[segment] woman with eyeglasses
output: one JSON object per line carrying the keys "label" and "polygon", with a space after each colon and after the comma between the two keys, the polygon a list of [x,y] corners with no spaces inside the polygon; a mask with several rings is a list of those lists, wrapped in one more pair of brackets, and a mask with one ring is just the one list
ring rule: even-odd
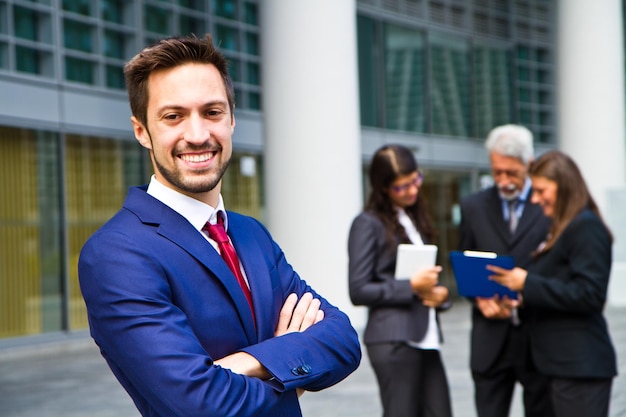
{"label": "woman with eyeglasses", "polygon": [[452,417],[449,388],[440,352],[441,334],[438,323],[438,310],[448,306],[448,289],[437,282],[441,266],[433,266],[417,271],[408,279],[394,278],[398,245],[402,243],[433,244],[436,233],[433,222],[428,214],[420,189],[423,179],[414,156],[408,148],[397,145],[385,145],[373,155],[369,171],[370,193],[363,211],[353,220],[348,240],[349,264],[349,290],[352,303],[370,308],[364,339],[369,359],[377,378],[384,417]]}

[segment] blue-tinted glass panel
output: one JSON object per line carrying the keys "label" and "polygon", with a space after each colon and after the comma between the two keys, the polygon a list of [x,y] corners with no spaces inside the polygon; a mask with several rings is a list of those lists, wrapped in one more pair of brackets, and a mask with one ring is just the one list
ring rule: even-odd
{"label": "blue-tinted glass panel", "polygon": [[15,36],[19,38],[35,41],[38,39],[39,20],[37,12],[23,7],[15,6],[14,9],[14,28]]}
{"label": "blue-tinted glass panel", "polygon": [[87,24],[75,21],[65,18],[63,31],[64,35],[64,46],[69,49],[79,50],[85,52],[94,52],[93,41],[92,25]]}
{"label": "blue-tinted glass panel", "polygon": [[240,75],[241,71],[240,70],[241,68],[240,61],[235,59],[229,58],[229,73],[231,77],[231,78],[234,82],[238,82],[242,80],[242,76]]}
{"label": "blue-tinted glass panel", "polygon": [[517,58],[520,60],[530,60],[530,50],[528,47],[520,46],[517,49]]}
{"label": "blue-tinted glass panel", "polygon": [[512,98],[511,66],[510,53],[505,50],[476,44],[473,51],[474,84],[475,128],[476,126],[475,137],[484,138],[491,129],[495,126],[511,122],[512,112]]}
{"label": "blue-tinted glass panel", "polygon": [[471,114],[469,90],[470,81],[469,62],[469,49],[468,42],[464,39],[451,36],[433,34],[430,38],[430,92],[431,126],[432,133],[444,135],[467,137],[471,136]]}
{"label": "blue-tinted glass panel", "polygon": [[205,11],[205,1],[201,0],[178,0],[178,4],[183,7],[191,9],[195,11]]}
{"label": "blue-tinted glass panel", "polygon": [[144,26],[146,30],[157,33],[160,33],[164,35],[169,35],[171,31],[169,21],[169,17],[171,13],[168,10],[148,5],[146,5],[144,15]]}
{"label": "blue-tinted glass panel", "polygon": [[8,68],[8,47],[7,43],[1,42],[0,43],[0,68],[4,68],[4,69]]}
{"label": "blue-tinted glass panel", "polygon": [[248,84],[255,85],[257,86],[260,85],[260,73],[259,64],[252,62],[248,62],[247,65],[247,80]]}
{"label": "blue-tinted glass panel", "polygon": [[1,4],[0,2],[0,33],[3,34],[8,34],[8,17],[7,8],[6,4]]}
{"label": "blue-tinted glass panel", "polygon": [[89,84],[94,84],[95,77],[95,73],[94,64],[90,61],[72,57],[65,57],[65,76],[67,80],[72,81]]}
{"label": "blue-tinted glass panel", "polygon": [[104,37],[104,54],[109,57],[115,58],[124,59],[125,43],[126,38],[124,34],[119,32],[109,30],[105,30]]}
{"label": "blue-tinted glass panel", "polygon": [[18,46],[16,46],[16,67],[17,71],[33,74],[41,74],[41,57],[40,52],[34,49]]}
{"label": "blue-tinted glass panel", "polygon": [[244,23],[252,25],[258,26],[258,9],[256,4],[247,2],[245,3],[244,4],[244,14],[243,19]]}
{"label": "blue-tinted glass panel", "polygon": [[227,26],[221,25],[217,25],[216,30],[216,39],[214,39],[220,49],[236,51],[240,51],[237,34],[238,34],[236,29]]}
{"label": "blue-tinted glass panel", "polygon": [[261,96],[259,93],[255,92],[250,92],[248,95],[248,108],[252,110],[261,110]]}
{"label": "blue-tinted glass panel", "polygon": [[214,4],[215,4],[215,14],[221,17],[232,19],[236,19],[236,2],[233,0],[216,0]]}
{"label": "blue-tinted glass panel", "polygon": [[106,21],[111,22],[122,24],[125,23],[125,4],[124,0],[101,0],[100,5],[100,10],[102,18]]}
{"label": "blue-tinted glass panel", "polygon": [[385,127],[389,129],[417,132],[424,132],[426,119],[425,110],[425,102],[424,82],[425,72],[423,35],[418,31],[406,29],[391,25],[386,25],[384,34],[385,47]]}
{"label": "blue-tinted glass panel", "polygon": [[123,73],[123,69],[121,66],[117,66],[107,65],[106,68],[106,86],[110,88],[125,90],[125,82]]}
{"label": "blue-tinted glass panel", "polygon": [[251,55],[258,56],[259,54],[259,48],[258,35],[255,33],[248,32],[245,36],[246,40],[246,48],[245,52]]}
{"label": "blue-tinted glass panel", "polygon": [[360,106],[361,124],[364,126],[381,127],[382,122],[380,116],[379,105],[383,103],[379,96],[378,79],[377,63],[379,62],[378,55],[379,49],[375,34],[375,22],[371,19],[362,16],[358,16],[357,21],[358,53],[359,76]]}
{"label": "blue-tinted glass panel", "polygon": [[195,34],[199,36],[199,37],[203,37],[206,32],[205,27],[205,22],[203,19],[191,17],[192,16],[181,15],[179,19],[179,26],[181,35]]}
{"label": "blue-tinted glass panel", "polygon": [[87,16],[91,16],[91,0],[63,0],[63,10]]}

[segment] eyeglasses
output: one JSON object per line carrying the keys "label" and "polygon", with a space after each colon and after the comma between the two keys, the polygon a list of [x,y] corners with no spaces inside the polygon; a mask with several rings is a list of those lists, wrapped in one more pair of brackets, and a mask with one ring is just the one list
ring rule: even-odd
{"label": "eyeglasses", "polygon": [[399,194],[406,192],[410,187],[414,186],[418,188],[422,185],[423,181],[423,174],[420,172],[418,172],[417,176],[412,180],[411,181],[401,185],[394,185],[390,186],[390,188],[394,193]]}

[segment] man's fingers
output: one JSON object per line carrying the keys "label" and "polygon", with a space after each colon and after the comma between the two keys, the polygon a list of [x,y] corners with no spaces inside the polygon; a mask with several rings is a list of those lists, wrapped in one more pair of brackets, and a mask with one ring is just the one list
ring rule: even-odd
{"label": "man's fingers", "polygon": [[306,292],[299,301],[295,293],[288,296],[281,310],[278,323],[275,332],[275,336],[280,336],[292,332],[301,332],[324,319],[324,312],[320,309],[321,303],[319,299],[314,299],[312,293]]}
{"label": "man's fingers", "polygon": [[279,320],[276,328],[275,335],[278,336],[282,335],[288,332],[288,330],[292,317],[293,311],[298,301],[297,294],[291,293],[287,298],[279,314]]}

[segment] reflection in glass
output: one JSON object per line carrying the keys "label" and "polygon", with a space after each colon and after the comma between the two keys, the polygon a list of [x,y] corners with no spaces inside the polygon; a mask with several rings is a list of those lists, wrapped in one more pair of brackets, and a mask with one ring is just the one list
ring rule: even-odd
{"label": "reflection in glass", "polygon": [[494,126],[509,123],[512,119],[512,101],[510,72],[510,55],[506,50],[480,45],[475,45],[473,52],[475,124],[476,128],[475,137],[484,138]]}
{"label": "reflection in glass", "polygon": [[419,32],[389,25],[385,26],[385,127],[390,129],[417,132],[423,132],[425,128],[424,79],[424,52],[423,35]]}
{"label": "reflection in glass", "polygon": [[430,97],[432,133],[453,136],[471,136],[470,115],[469,76],[469,46],[467,40],[451,36],[433,34],[430,38]]}

